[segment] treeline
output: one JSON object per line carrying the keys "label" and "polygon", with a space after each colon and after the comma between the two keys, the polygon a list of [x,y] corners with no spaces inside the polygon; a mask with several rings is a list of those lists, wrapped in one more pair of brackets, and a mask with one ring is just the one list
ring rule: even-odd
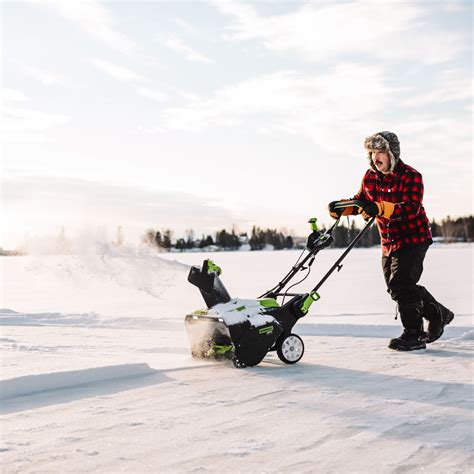
{"label": "treeline", "polygon": [[[461,217],[453,220],[449,216],[438,223],[434,220],[430,222],[433,239],[444,243],[463,242],[474,242],[474,216]],[[335,229],[333,247],[346,247],[350,242],[362,230],[356,224],[353,218],[348,227],[344,221]],[[369,247],[381,244],[377,225],[373,224],[369,230],[362,237],[356,246],[359,247]]]}
{"label": "treeline", "polygon": [[434,219],[431,223],[431,228],[433,237],[440,239],[444,242],[448,243],[455,242],[474,242],[474,216],[461,217],[453,220],[449,216],[441,221],[439,225]]}
{"label": "treeline", "polygon": [[[166,251],[176,250],[183,251],[192,249],[229,250],[237,250],[245,246],[251,250],[260,250],[271,247],[276,250],[296,248],[302,248],[305,242],[304,238],[293,237],[286,232],[273,229],[263,229],[254,225],[249,237],[248,233],[237,233],[235,229],[229,230],[223,229],[212,235],[203,235],[199,238],[195,238],[195,232],[191,229],[187,230],[184,238],[173,239],[173,231],[169,229],[157,230],[149,229],[142,238],[143,242],[153,247]],[[474,242],[474,216],[461,217],[453,220],[448,216],[439,223],[434,220],[430,223],[433,237],[437,240],[445,243],[458,242]],[[361,230],[361,223],[356,219],[350,219],[349,223],[343,220],[334,231],[334,241],[332,246],[337,248],[346,247],[358,234]],[[362,236],[356,247],[372,247],[380,244],[380,238],[376,223]]]}
{"label": "treeline", "polygon": [[[306,237],[296,237],[283,230],[265,229],[254,226],[250,234],[246,233],[238,233],[235,228],[229,231],[224,228],[213,235],[204,235],[196,239],[192,229],[187,230],[184,238],[173,239],[173,231],[169,229],[155,230],[149,228],[141,238],[142,243],[164,251],[209,250],[236,250],[241,249],[260,250],[268,248],[272,248],[276,250],[296,248],[303,249],[306,242]],[[33,248],[37,252],[48,254],[69,254],[75,252],[74,241],[66,237],[66,232],[63,226],[56,237],[30,238],[19,249],[7,249],[0,247],[0,256],[19,256],[26,255]],[[433,237],[435,241],[446,243],[474,241],[474,215],[452,219],[450,215],[439,222],[434,220],[430,222]],[[363,223],[360,219],[350,219],[349,223],[344,219],[334,231],[334,238],[333,247],[346,247],[356,236],[361,230]],[[357,244],[358,247],[372,247],[380,244],[380,239],[377,227],[374,223]],[[121,247],[125,241],[123,230],[119,225],[114,239],[109,242],[117,247]]]}
{"label": "treeline", "polygon": [[169,229],[158,230],[148,229],[142,238],[142,242],[161,250],[168,251],[175,249],[181,251],[193,249],[203,249],[208,248],[212,249],[237,250],[246,245],[251,250],[262,250],[268,246],[272,246],[276,250],[293,248],[294,244],[293,239],[290,235],[286,235],[283,231],[278,231],[275,229],[264,229],[254,226],[249,237],[247,233],[237,233],[234,228],[230,231],[223,229],[216,232],[214,236],[208,235],[202,235],[201,238],[196,238],[193,229],[187,230],[184,238],[178,238],[173,241],[173,231]]}
{"label": "treeline", "polygon": [[249,240],[249,243],[251,250],[261,250],[270,244],[276,250],[287,249],[291,249],[294,245],[293,238],[289,235],[285,235],[283,232],[272,229],[262,229],[258,227],[254,226],[252,229],[251,236]]}
{"label": "treeline", "polygon": [[[332,247],[340,248],[343,247],[347,247],[352,240],[361,232],[361,228],[357,226],[354,219],[352,219],[349,226],[343,221],[338,225],[333,234],[334,240]],[[374,223],[361,238],[355,247],[372,247],[380,244],[380,236],[378,230],[377,225]]]}

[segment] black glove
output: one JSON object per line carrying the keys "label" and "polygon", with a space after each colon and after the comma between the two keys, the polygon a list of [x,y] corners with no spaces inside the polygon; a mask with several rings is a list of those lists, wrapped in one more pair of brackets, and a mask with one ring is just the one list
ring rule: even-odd
{"label": "black glove", "polygon": [[374,217],[380,214],[380,207],[375,202],[371,202],[366,204],[363,209],[362,213],[364,218]]}
{"label": "black glove", "polygon": [[362,215],[365,220],[369,219],[376,216],[381,216],[387,219],[391,219],[390,218],[394,212],[396,203],[384,201],[376,202],[367,203],[362,210]]}

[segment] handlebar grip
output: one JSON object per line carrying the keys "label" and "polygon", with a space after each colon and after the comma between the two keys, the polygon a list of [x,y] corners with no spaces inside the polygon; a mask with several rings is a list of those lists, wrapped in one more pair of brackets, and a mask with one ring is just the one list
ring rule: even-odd
{"label": "handlebar grip", "polygon": [[343,201],[338,201],[334,203],[334,209],[343,209],[349,207],[354,207],[363,208],[367,205],[367,201],[357,200],[345,200]]}

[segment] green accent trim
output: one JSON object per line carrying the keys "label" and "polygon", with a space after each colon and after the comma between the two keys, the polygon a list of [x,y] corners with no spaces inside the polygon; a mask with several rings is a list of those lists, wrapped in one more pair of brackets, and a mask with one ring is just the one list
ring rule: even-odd
{"label": "green accent trim", "polygon": [[214,272],[216,272],[218,276],[219,275],[222,273],[222,269],[212,261],[210,259],[208,262],[207,269],[207,273]]}
{"label": "green accent trim", "polygon": [[308,221],[311,225],[311,230],[314,231],[318,231],[317,222],[317,218],[315,217],[312,218]]}
{"label": "green accent trim", "polygon": [[317,292],[313,291],[309,293],[308,293],[304,299],[299,309],[303,314],[307,314],[312,304],[316,301],[320,299],[320,295]]}
{"label": "green accent trim", "polygon": [[206,310],[196,310],[192,313],[196,315],[207,315],[208,313],[208,311]]}
{"label": "green accent trim", "polygon": [[259,300],[261,306],[265,307],[266,308],[272,308],[279,307],[279,305],[276,299],[272,298],[267,298]]}
{"label": "green accent trim", "polygon": [[211,349],[215,355],[223,355],[232,350],[234,346],[230,345],[215,345],[217,344],[213,345]]}
{"label": "green accent trim", "polygon": [[273,326],[266,326],[264,327],[259,329],[259,334],[272,334],[273,332]]}
{"label": "green accent trim", "polygon": [[245,310],[243,309],[247,309],[246,308],[244,304],[243,306],[241,306],[237,308],[235,308],[236,311],[240,311],[238,312]]}

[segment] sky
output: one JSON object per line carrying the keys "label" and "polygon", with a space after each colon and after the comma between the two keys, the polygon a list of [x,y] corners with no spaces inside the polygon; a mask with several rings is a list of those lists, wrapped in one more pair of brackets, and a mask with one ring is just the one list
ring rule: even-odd
{"label": "sky", "polygon": [[317,216],[320,223],[328,224],[327,202],[355,195],[368,164],[363,145],[365,137],[382,130],[394,131],[401,141],[401,158],[422,173],[425,187],[424,205],[430,219],[473,214],[472,97],[472,1],[262,1],[103,1],[1,1],[1,223],[0,246],[16,247],[27,237],[58,234],[63,227],[67,236],[100,226],[112,235],[120,225],[128,240],[136,240],[148,229],[173,228],[176,238],[192,228],[197,236],[225,228],[248,232],[253,225],[289,230],[296,236],[309,233],[308,218]]}

